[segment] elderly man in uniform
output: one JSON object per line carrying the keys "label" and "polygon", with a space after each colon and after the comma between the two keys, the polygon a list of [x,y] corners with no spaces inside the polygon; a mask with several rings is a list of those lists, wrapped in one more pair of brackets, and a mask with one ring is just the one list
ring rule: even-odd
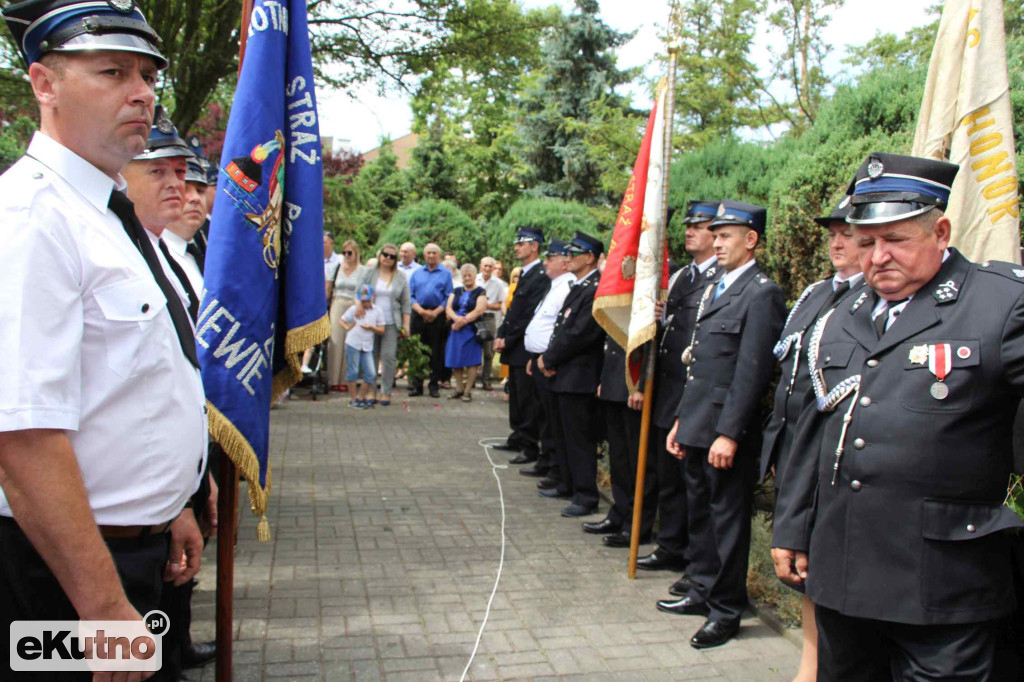
{"label": "elderly man in uniform", "polygon": [[551,284],[539,259],[540,247],[544,239],[542,230],[528,225],[518,227],[514,247],[516,258],[522,262],[522,269],[515,295],[496,336],[494,349],[501,352],[503,362],[509,366],[509,387],[510,391],[509,422],[512,432],[503,444],[494,446],[496,450],[521,451],[509,460],[514,464],[525,464],[537,461],[539,455],[541,414],[538,394],[534,382],[527,374],[526,369],[530,356],[524,345],[525,332],[540,302],[549,291]]}
{"label": "elderly man in uniform", "polygon": [[[681,355],[690,342],[700,299],[708,285],[716,282],[721,273],[714,250],[714,234],[709,228],[721,201],[690,201],[683,221],[685,225],[685,249],[692,259],[691,264],[678,270],[669,281],[667,301],[658,305],[661,331],[650,441],[650,452],[657,471],[658,503],[658,543],[655,550],[637,559],[637,568],[644,570],[668,570],[682,572],[687,564],[684,553],[688,546],[687,503],[684,473],[685,465],[665,449],[666,439],[676,419],[676,413],[686,380],[686,372]],[[668,589],[671,594],[684,597],[691,587],[687,577],[682,577]]]}
{"label": "elderly man in uniform", "polygon": [[519,469],[522,475],[542,478],[538,483],[542,496],[568,496],[569,477],[556,398],[551,389],[552,379],[533,367],[537,357],[547,350],[555,324],[571,285],[577,279],[568,269],[569,258],[568,245],[563,239],[551,238],[544,260],[545,274],[551,281],[549,290],[537,307],[525,331],[524,346],[529,355],[526,370],[534,382],[541,409],[538,414],[541,419],[539,457],[535,464]]}
{"label": "elderly man in uniform", "polygon": [[708,285],[700,302],[690,346],[684,351],[687,379],[673,428],[665,444],[671,453],[685,461],[686,489],[689,512],[690,563],[687,569],[693,585],[681,600],[658,602],[658,608],[669,613],[707,616],[707,621],[689,641],[695,649],[720,646],[737,634],[747,599],[746,581],[749,551],[753,477],[760,436],[760,405],[774,371],[772,349],[784,324],[785,308],[783,291],[763,273],[755,258],[755,250],[765,231],[766,210],[758,206],[727,200],[721,204],[709,228],[714,232],[714,249],[723,274],[716,285]]}
{"label": "elderly man in uniform", "polygon": [[[204,257],[194,240],[206,218],[205,202],[206,174],[195,155],[178,136],[177,131],[158,105],[147,148],[121,171],[128,185],[127,192],[135,207],[136,214],[169,266],[168,278],[178,282],[187,298],[189,314],[195,325],[202,293]],[[172,621],[164,640],[164,669],[173,674],[186,667],[194,667],[210,661],[216,655],[214,642],[192,643],[189,634],[191,616],[190,601],[196,580],[191,580],[181,586],[164,585],[161,608]],[[204,537],[210,535],[216,527],[217,486],[207,467],[199,489],[191,499]]]}
{"label": "elderly man in uniform", "polygon": [[597,262],[604,249],[601,241],[578,230],[567,249],[571,256],[568,268],[576,278],[565,299],[554,327],[548,348],[537,359],[535,369],[552,379],[551,390],[556,393],[573,501],[561,511],[563,517],[580,517],[595,513],[598,507],[597,472],[597,441],[599,413],[596,396],[603,359],[604,331],[592,316],[593,301],[600,278]]}
{"label": "elderly man in uniform", "polygon": [[952,224],[943,213],[958,166],[940,161],[875,152],[862,164],[850,188],[853,210],[849,217],[868,289],[823,316],[814,326],[807,348],[815,400],[803,412],[792,451],[802,453],[783,469],[773,539],[776,572],[783,581],[806,585],[807,595],[817,607],[819,680],[994,680],[994,620],[1013,612],[1015,601],[1007,528],[1024,525],[1003,503],[1009,475],[1013,468],[1012,424],[1024,386],[1024,270],[1003,262],[971,263],[949,245]]}
{"label": "elderly man in uniform", "polygon": [[[771,470],[777,483],[781,478],[791,455],[798,457],[805,453],[793,452],[792,446],[797,424],[811,387],[811,377],[807,363],[806,349],[811,327],[820,317],[852,296],[856,297],[865,285],[851,228],[846,219],[852,209],[850,196],[845,196],[836,206],[830,215],[813,218],[816,223],[829,231],[829,257],[836,271],[834,275],[809,285],[797,300],[789,314],[774,353],[780,364],[781,379],[775,391],[773,415],[765,430],[762,448],[760,476],[762,481]],[[817,667],[817,632],[815,624],[813,603],[805,595],[802,601],[803,649],[797,681],[814,681]]]}
{"label": "elderly man in uniform", "polygon": [[192,510],[185,506],[198,484],[206,460],[205,402],[190,321],[186,309],[122,189],[121,168],[146,147],[155,105],[154,84],[166,61],[156,48],[158,38],[132,3],[76,3],[59,0],[28,1],[5,7],[3,16],[21,50],[40,110],[40,128],[24,157],[0,178],[0,260],[0,351],[6,359],[0,374],[0,533],[5,568],[0,579],[0,611],[6,624],[19,620],[139,620],[158,604],[164,578],[183,584],[197,572],[203,543]]}

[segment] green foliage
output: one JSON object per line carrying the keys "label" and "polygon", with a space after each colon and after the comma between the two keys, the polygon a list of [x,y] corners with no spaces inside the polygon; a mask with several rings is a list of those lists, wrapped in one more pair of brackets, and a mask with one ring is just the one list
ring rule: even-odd
{"label": "green foliage", "polygon": [[608,240],[610,236],[610,230],[600,230],[597,221],[586,207],[581,204],[553,199],[544,199],[524,198],[514,203],[503,218],[488,227],[487,238],[488,254],[506,263],[514,263],[513,245],[516,231],[523,226],[536,226],[542,228],[546,240],[555,237],[568,240],[572,238],[577,230]]}
{"label": "green foliage", "polygon": [[444,127],[440,120],[436,120],[428,129],[427,134],[420,137],[419,142],[412,153],[412,163],[410,169],[410,181],[413,197],[423,199],[429,198],[453,201],[457,196],[457,182],[455,160],[446,152],[444,138]]}
{"label": "green foliage", "polygon": [[430,347],[423,343],[418,336],[407,336],[403,334],[399,339],[396,357],[397,367],[405,367],[407,376],[411,379],[424,379],[428,377],[430,372],[429,362],[431,351]]}
{"label": "green foliage", "polygon": [[622,197],[612,197],[601,190],[601,168],[588,150],[580,125],[589,125],[592,115],[590,104],[604,97],[607,105],[625,109],[626,101],[615,93],[616,87],[631,80],[635,74],[617,69],[614,50],[630,39],[632,35],[613,30],[596,16],[599,9],[597,0],[576,0],[576,11],[555,28],[551,37],[542,45],[543,69],[535,84],[524,92],[520,103],[519,138],[519,157],[522,162],[523,180],[535,195],[554,197],[596,205],[617,203]]}
{"label": "green foliage", "polygon": [[36,127],[35,121],[27,117],[19,117],[10,125],[0,129],[0,173],[4,172],[20,158],[24,153]]}
{"label": "green foliage", "polygon": [[679,42],[676,95],[676,116],[684,125],[674,141],[675,147],[685,150],[697,150],[710,143],[733,136],[741,127],[769,125],[778,119],[758,107],[761,86],[756,67],[750,59],[760,7],[758,0],[672,0],[671,27]]}
{"label": "green foliage", "polygon": [[1006,497],[1005,504],[1024,521],[1024,476],[1011,474]]}
{"label": "green foliage", "polygon": [[325,228],[334,234],[338,244],[350,238],[365,247],[377,243],[382,232],[395,214],[406,202],[410,193],[408,175],[397,167],[397,159],[389,142],[385,141],[380,150],[380,155],[370,163],[365,164],[354,179],[347,175],[327,176],[324,181],[325,201]]}
{"label": "green foliage", "polygon": [[377,241],[378,248],[384,243],[390,242],[397,245],[407,241],[414,242],[419,253],[427,243],[434,242],[445,252],[452,251],[457,257],[459,262],[477,262],[484,254],[484,237],[481,228],[460,208],[448,201],[428,199],[407,205],[395,214],[387,228]]}

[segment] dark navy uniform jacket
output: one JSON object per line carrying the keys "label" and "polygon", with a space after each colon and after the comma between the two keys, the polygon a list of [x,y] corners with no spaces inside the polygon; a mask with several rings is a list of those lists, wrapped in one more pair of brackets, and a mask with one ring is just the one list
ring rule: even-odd
{"label": "dark navy uniform jacket", "polygon": [[[808,347],[822,382],[814,392],[835,402],[846,393],[831,412],[819,412],[813,403],[802,414],[793,450],[818,454],[793,460],[785,470],[777,502],[773,546],[809,552],[808,597],[815,603],[850,616],[913,624],[975,623],[1007,614],[1015,608],[1009,539],[1003,529],[1024,524],[1002,504],[1013,465],[1012,426],[1024,385],[1024,269],[997,261],[976,266],[953,249],[937,275],[919,291],[879,340],[870,316],[877,297],[867,289],[822,320],[820,343]],[[931,388],[938,380],[928,366],[929,347],[949,344],[952,368],[944,381],[948,396]],[[845,415],[850,417],[836,479],[832,480]]]}
{"label": "dark navy uniform jacket", "polygon": [[688,268],[683,268],[671,284],[665,307],[665,323],[660,340],[652,419],[658,428],[671,429],[676,419],[676,413],[686,380],[686,368],[681,359],[682,352],[690,343],[700,298],[709,284],[717,282],[722,270],[716,265],[712,265],[690,281]]}
{"label": "dark navy uniform jacket", "polygon": [[858,294],[865,285],[863,277],[859,277],[839,301],[834,301],[833,278],[828,278],[810,285],[801,295],[788,316],[779,341],[774,350],[781,367],[781,376],[775,392],[772,416],[764,432],[761,457],[760,478],[764,478],[772,466],[776,466],[776,479],[777,483],[788,457],[799,417],[806,404],[811,384],[811,378],[808,370],[806,349],[810,334],[809,330],[826,308],[841,305],[841,301]]}
{"label": "dark navy uniform jacket", "polygon": [[600,272],[595,270],[582,281],[574,283],[566,297],[554,327],[548,348],[542,355],[545,368],[556,370],[556,375],[552,378],[551,390],[557,393],[580,393],[595,394],[600,380],[604,351],[605,332],[592,315],[593,301],[600,278]]}
{"label": "dark navy uniform jacket", "polygon": [[784,324],[785,312],[784,294],[779,286],[769,279],[756,263],[736,279],[716,302],[712,300],[714,286],[708,285],[703,296],[704,308],[696,322],[691,364],[687,367],[687,379],[677,413],[679,425],[676,434],[676,442],[687,447],[708,449],[720,434],[741,442],[751,429],[759,427],[760,404],[774,371],[775,361],[772,351]]}

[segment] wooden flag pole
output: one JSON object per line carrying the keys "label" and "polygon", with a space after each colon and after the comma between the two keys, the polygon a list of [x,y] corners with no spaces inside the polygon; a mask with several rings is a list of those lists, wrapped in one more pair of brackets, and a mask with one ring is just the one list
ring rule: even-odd
{"label": "wooden flag pole", "polygon": [[[641,529],[646,467],[654,391],[656,356],[656,341],[652,341],[648,347],[645,362],[645,382],[635,490],[631,531],[628,571],[628,579],[635,579]],[[677,58],[677,49],[674,44],[669,47],[670,62],[664,114],[665,126],[664,131],[663,172],[661,213],[662,218],[655,234],[655,270],[659,275],[656,280],[656,301],[661,295],[664,248],[667,232],[668,199],[675,96],[675,78]]]}
{"label": "wooden flag pole", "polygon": [[[216,663],[215,678],[217,682],[231,682],[233,678],[233,634],[234,550],[237,536],[238,504],[238,472],[233,462],[219,446],[212,446],[219,456],[216,600]],[[254,0],[243,0],[240,29],[239,74],[243,63],[248,29],[252,13]]]}

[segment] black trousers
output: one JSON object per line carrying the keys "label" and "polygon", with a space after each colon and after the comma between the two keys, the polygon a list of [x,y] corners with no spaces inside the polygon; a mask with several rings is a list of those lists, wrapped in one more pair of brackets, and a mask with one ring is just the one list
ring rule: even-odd
{"label": "black trousers", "polygon": [[922,682],[926,681],[961,682],[995,682],[993,671],[995,644],[994,628],[990,622],[947,625],[913,625],[851,617],[818,605],[815,609],[818,631],[818,682]]}
{"label": "black trousers", "polygon": [[710,610],[710,620],[731,625],[738,624],[748,601],[746,585],[750,544],[753,479],[755,461],[741,444],[731,469],[717,470],[708,463],[708,449],[686,447],[685,467],[689,528],[690,559],[687,571],[694,584],[689,596],[696,600],[706,602]]}
{"label": "black trousers", "polygon": [[[421,341],[430,348],[430,363],[429,388],[437,389],[440,381],[447,381],[451,374],[445,366],[445,350],[448,334],[447,320],[444,315],[440,315],[431,322],[426,322],[424,318],[414,312],[411,317],[411,334],[419,336]],[[414,380],[411,385],[422,391],[424,377],[409,377]]]}
{"label": "black trousers", "polygon": [[596,481],[598,436],[596,427],[601,414],[594,394],[557,393],[557,403],[562,426],[563,438],[574,503],[583,506],[596,507],[599,498]]}
{"label": "black trousers", "polygon": [[556,480],[567,480],[568,476],[563,469],[558,466],[558,462],[564,461],[564,457],[560,457],[559,452],[564,452],[564,445],[562,439],[561,427],[556,419],[557,409],[557,400],[550,388],[552,380],[536,369],[536,354],[532,358],[534,366],[532,377],[534,388],[538,397],[540,429],[540,442],[539,455],[536,466],[540,470],[545,470],[547,476]]}
{"label": "black trousers", "polygon": [[[0,517],[0,551],[3,557],[0,561],[0,622],[6,634],[12,622],[23,620],[79,620],[79,616],[54,575],[15,521],[9,517]],[[127,597],[134,608],[142,615],[159,607],[163,580],[163,570],[168,557],[169,533],[136,539],[107,541]],[[20,677],[10,670],[9,637],[0,637],[0,679],[5,681],[22,679],[45,680],[91,679],[90,673],[77,677],[66,673],[32,673],[30,677]],[[177,679],[162,668],[151,680]],[[82,566],[80,570],[87,571],[89,567]]]}
{"label": "black trousers", "polygon": [[665,429],[652,425],[649,453],[649,461],[653,460],[657,472],[658,548],[663,553],[675,556],[683,556],[688,546],[688,519],[687,498],[685,482],[685,460],[681,461],[670,454],[666,448],[666,440],[670,429]]}
{"label": "black trousers", "polygon": [[[630,530],[633,516],[636,481],[638,473],[638,454],[642,419],[640,411],[631,409],[625,402],[600,401],[605,419],[607,441],[609,448],[609,463],[613,504],[608,514],[610,520],[621,525],[623,530]],[[651,480],[654,469],[649,459],[645,474],[645,485],[641,525],[641,537],[650,536],[657,512],[656,482],[652,487]]]}
{"label": "black trousers", "polygon": [[541,411],[540,400],[536,385],[532,377],[526,373],[525,365],[521,366],[510,365],[510,406],[514,405],[516,420],[512,418],[513,412],[510,408],[510,425],[513,430],[515,444],[521,447],[526,455],[534,459],[538,458],[541,435]]}

